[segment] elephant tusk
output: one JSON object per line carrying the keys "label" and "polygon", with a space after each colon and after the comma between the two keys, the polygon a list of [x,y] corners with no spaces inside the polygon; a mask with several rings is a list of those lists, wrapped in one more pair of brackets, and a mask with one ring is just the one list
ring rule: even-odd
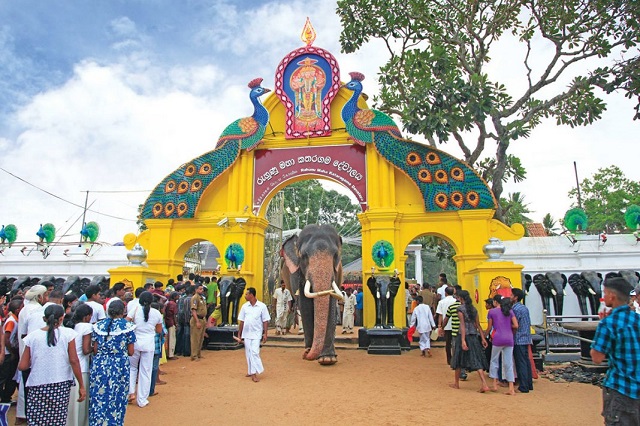
{"label": "elephant tusk", "polygon": [[378,290],[376,293],[376,299],[380,299],[380,293]]}
{"label": "elephant tusk", "polygon": [[556,297],[557,293],[555,289],[551,289],[551,292],[554,297],[555,295]]}
{"label": "elephant tusk", "polygon": [[332,280],[332,291],[335,292],[331,294],[331,296],[337,298],[335,299],[344,300],[342,293],[334,280],[333,282]]}
{"label": "elephant tusk", "polygon": [[318,294],[310,291],[311,289],[311,285],[309,280],[307,280],[304,286],[304,293],[306,297],[310,298],[314,298],[318,297]]}
{"label": "elephant tusk", "polygon": [[390,294],[389,290],[386,294],[386,299],[389,299],[390,298]]}
{"label": "elephant tusk", "polygon": [[230,296],[231,292],[230,291],[226,293],[225,296],[227,298]]}
{"label": "elephant tusk", "polygon": [[596,295],[596,293],[592,288],[588,288],[588,292],[593,295]]}
{"label": "elephant tusk", "polygon": [[566,290],[563,289],[563,296],[566,296],[567,295]]}

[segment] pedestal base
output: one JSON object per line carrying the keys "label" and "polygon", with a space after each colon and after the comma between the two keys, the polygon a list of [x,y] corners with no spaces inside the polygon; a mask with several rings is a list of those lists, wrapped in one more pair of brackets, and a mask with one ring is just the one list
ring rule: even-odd
{"label": "pedestal base", "polygon": [[[374,328],[364,329],[365,328],[359,330],[359,348],[363,349],[367,348],[368,354],[383,355],[400,355],[402,350],[401,343],[407,337],[403,337],[403,331],[402,329],[392,328],[387,329],[383,328]],[[406,330],[404,332],[406,335]]]}
{"label": "pedestal base", "polygon": [[237,336],[238,330],[238,326],[223,326],[221,327],[211,327],[206,329],[206,332],[209,336],[206,348],[210,350],[230,349],[234,350],[243,348],[243,344],[239,343],[233,339],[233,335]]}

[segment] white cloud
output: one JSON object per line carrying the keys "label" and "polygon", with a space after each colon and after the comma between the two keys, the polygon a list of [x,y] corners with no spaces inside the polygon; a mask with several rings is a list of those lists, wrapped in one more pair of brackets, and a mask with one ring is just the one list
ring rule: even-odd
{"label": "white cloud", "polygon": [[[342,55],[339,46],[340,22],[335,13],[335,3],[318,0],[313,2],[268,3],[248,11],[239,10],[229,2],[219,2],[214,16],[225,16],[206,27],[191,29],[197,42],[207,41],[212,47],[211,56],[188,60],[176,65],[167,65],[160,53],[143,49],[152,43],[148,35],[141,35],[142,24],[124,16],[111,22],[111,48],[127,46],[116,61],[108,62],[103,58],[85,59],[75,64],[73,75],[63,84],[36,95],[9,120],[20,130],[14,139],[0,139],[3,167],[37,186],[79,205],[84,205],[85,190],[90,190],[89,202],[93,210],[128,219],[123,221],[88,213],[87,220],[96,220],[102,227],[101,241],[117,242],[128,232],[134,232],[138,205],[146,200],[147,193],[113,194],[92,192],[106,190],[150,190],[166,175],[183,163],[213,148],[224,127],[235,119],[252,113],[246,85],[251,78],[263,76],[265,86],[272,88],[276,66],[288,52],[303,45],[299,38],[305,18],[309,16],[318,34],[315,44],[332,52],[339,61],[343,82],[348,80],[348,71],[360,71],[366,75],[365,91],[370,97],[378,92],[377,73],[386,58],[386,51],[380,42],[371,42],[354,54]],[[506,192],[521,191],[536,212],[532,217],[539,221],[547,211],[560,218],[569,207],[566,193],[574,186],[573,161],[577,161],[581,178],[588,177],[600,167],[616,164],[632,179],[640,180],[640,168],[636,167],[638,123],[631,121],[632,103],[617,94],[607,99],[611,106],[601,121],[589,128],[571,129],[544,122],[530,137],[512,143],[511,152],[521,157],[528,171],[528,178],[522,185],[506,185]],[[0,215],[0,224],[15,223],[20,231],[19,240],[33,240],[39,223],[52,222],[63,232],[82,214],[82,208],[68,205],[0,171],[0,188],[6,207]],[[461,155],[454,144],[440,146],[455,155]],[[70,232],[78,234],[81,224],[76,223]],[[494,148],[488,147],[485,155],[491,155]]]}

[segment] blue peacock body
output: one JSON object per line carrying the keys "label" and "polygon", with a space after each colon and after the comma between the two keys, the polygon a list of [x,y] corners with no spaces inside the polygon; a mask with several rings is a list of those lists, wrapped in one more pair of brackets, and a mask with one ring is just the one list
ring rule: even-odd
{"label": "blue peacock body", "polygon": [[471,167],[458,159],[442,151],[418,143],[403,139],[400,131],[391,117],[379,111],[371,109],[362,110],[356,105],[363,88],[361,83],[365,76],[360,73],[352,72],[350,81],[344,87],[353,91],[353,95],[342,109],[342,117],[349,135],[358,145],[373,144],[378,152],[411,179],[419,189],[423,197],[426,211],[460,210],[469,209],[496,209],[495,197],[486,184]]}
{"label": "blue peacock body", "polygon": [[141,214],[141,219],[158,218],[193,218],[199,201],[205,189],[237,160],[242,149],[251,150],[257,146],[264,135],[269,118],[269,113],[259,101],[259,97],[271,90],[261,87],[262,78],[256,78],[249,83],[250,92],[249,96],[254,108],[254,112],[252,116],[239,119],[228,125],[222,133],[214,149],[186,163],[163,179],[152,192],[144,204]]}

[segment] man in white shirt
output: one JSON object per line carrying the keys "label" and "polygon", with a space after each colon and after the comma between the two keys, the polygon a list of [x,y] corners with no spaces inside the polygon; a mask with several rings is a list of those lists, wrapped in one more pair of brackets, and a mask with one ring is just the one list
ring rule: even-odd
{"label": "man in white shirt", "polygon": [[85,294],[87,298],[87,304],[93,309],[93,313],[90,322],[92,324],[94,324],[101,320],[106,318],[106,314],[104,308],[102,304],[102,298],[100,294],[100,289],[99,285],[90,285],[85,289]]}
{"label": "man in white shirt", "polygon": [[348,333],[353,335],[354,320],[356,297],[352,292],[352,288],[347,288],[344,299],[344,307],[342,323],[342,334]]}
{"label": "man in white shirt", "polygon": [[436,310],[436,315],[438,315],[438,329],[440,336],[445,336],[445,345],[447,361],[447,364],[450,364],[452,353],[452,321],[448,321],[443,327],[444,319],[450,306],[457,301],[453,296],[454,291],[453,287],[447,287],[445,290],[445,297],[439,301]]}
{"label": "man in white shirt", "polygon": [[241,308],[238,318],[238,336],[234,336],[234,339],[239,342],[244,341],[245,353],[248,366],[248,372],[246,377],[251,377],[254,382],[259,382],[258,374],[261,374],[264,370],[260,355],[260,343],[266,343],[267,339],[268,322],[271,319],[267,308],[265,304],[257,300],[255,287],[248,287],[244,298],[248,301]]}
{"label": "man in white shirt", "polygon": [[284,280],[281,280],[281,286],[275,290],[273,298],[274,302],[273,302],[276,306],[276,335],[285,334],[287,318],[291,305],[293,299],[289,290],[285,288],[285,284]]}
{"label": "man in white shirt", "polygon": [[410,327],[416,325],[416,329],[420,334],[420,339],[419,344],[423,357],[427,355],[430,357],[432,356],[430,349],[430,337],[431,331],[435,328],[435,324],[430,306],[424,304],[422,296],[417,296],[418,305],[413,310],[410,322]]}
{"label": "man in white shirt", "polygon": [[445,290],[449,285],[448,286],[448,281],[446,275],[447,274],[441,273],[439,276],[439,286],[437,290],[437,293],[439,296],[438,300],[442,300],[446,297]]}

